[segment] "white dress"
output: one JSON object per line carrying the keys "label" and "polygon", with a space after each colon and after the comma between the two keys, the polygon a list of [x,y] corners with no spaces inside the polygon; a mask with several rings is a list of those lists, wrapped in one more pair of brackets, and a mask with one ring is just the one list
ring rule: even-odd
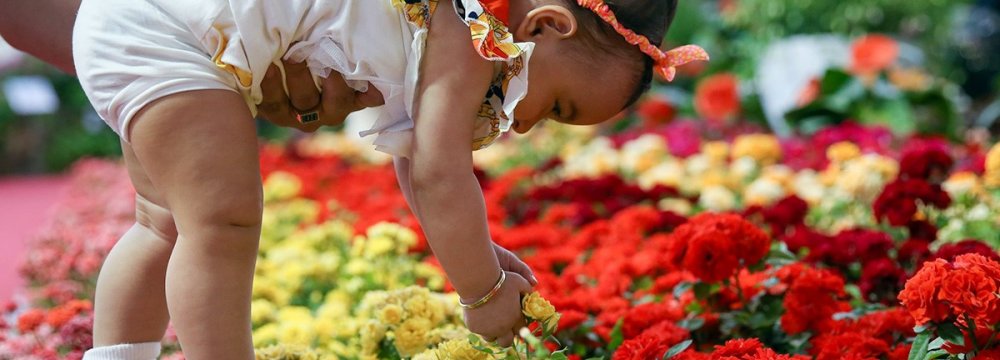
{"label": "white dress", "polygon": [[[439,0],[281,0],[83,0],[74,31],[74,56],[81,84],[100,115],[124,140],[129,141],[129,124],[135,114],[151,101],[178,92],[203,89],[231,89],[242,94],[252,111],[262,98],[260,84],[268,67],[283,57],[296,61],[306,61],[317,82],[331,71],[340,72],[351,87],[363,91],[369,83],[383,94],[386,102],[373,126],[361,135],[376,135],[375,149],[397,156],[408,157],[411,150],[414,95],[419,65],[427,34],[426,25]],[[477,121],[473,150],[487,146],[509,128],[515,106],[527,92],[527,65],[533,43],[514,43],[504,24],[491,14],[477,0],[454,0],[457,15],[470,26],[470,42],[483,57],[501,63],[501,70],[484,99]]]}

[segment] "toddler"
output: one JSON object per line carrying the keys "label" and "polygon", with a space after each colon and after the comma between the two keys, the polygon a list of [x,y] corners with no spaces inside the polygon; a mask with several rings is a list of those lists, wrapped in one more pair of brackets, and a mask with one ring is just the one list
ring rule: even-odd
{"label": "toddler", "polygon": [[[675,12],[676,0],[150,0],[83,0],[74,30],[73,49],[79,81],[102,118],[121,136],[125,161],[137,193],[137,222],[110,252],[99,277],[95,302],[95,345],[85,359],[153,359],[159,354],[159,339],[171,318],[187,359],[251,359],[250,294],[261,221],[262,201],[254,111],[262,97],[260,85],[270,65],[285,59],[307,63],[318,84],[338,73],[358,92],[373,86],[386,100],[374,125],[362,135],[373,135],[376,149],[393,155],[400,185],[431,246],[461,298],[468,329],[508,347],[521,326],[520,295],[529,291],[534,280],[526,266],[490,241],[481,190],[473,174],[471,150],[483,148],[509,129],[523,134],[544,119],[577,125],[599,124],[632,104],[649,86],[654,71],[671,80],[676,65],[708,57],[700,48],[689,46],[663,53],[657,48]],[[297,109],[299,122],[310,123],[343,99],[326,99],[312,109]]]}

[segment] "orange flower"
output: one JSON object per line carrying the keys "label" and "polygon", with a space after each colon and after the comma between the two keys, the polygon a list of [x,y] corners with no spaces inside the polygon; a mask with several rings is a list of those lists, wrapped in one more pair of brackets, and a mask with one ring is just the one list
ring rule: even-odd
{"label": "orange flower", "polygon": [[922,325],[928,322],[940,322],[949,318],[951,314],[948,304],[940,300],[939,292],[941,283],[948,274],[949,264],[943,259],[924,263],[923,267],[910,279],[906,283],[904,289],[900,293],[898,297],[902,304],[910,313],[918,325]]}
{"label": "orange flower", "polygon": [[874,35],[868,35],[856,40],[852,47],[852,63],[851,68],[855,73],[862,74],[870,74],[879,72],[887,68],[896,61],[899,51],[898,45],[894,39],[884,35],[872,34]]}
{"label": "orange flower", "polygon": [[23,334],[30,332],[34,330],[40,325],[44,322],[46,316],[44,311],[39,309],[32,309],[22,314],[18,319],[17,326],[19,331]]}
{"label": "orange flower", "polygon": [[54,328],[59,328],[80,313],[84,311],[89,311],[92,307],[90,302],[86,300],[74,300],[53,309],[47,314],[45,321]]}
{"label": "orange flower", "polygon": [[972,318],[978,324],[994,324],[1000,321],[1000,297],[998,297],[1000,276],[1000,264],[979,254],[971,253],[958,256],[953,263],[955,268],[946,279],[942,287],[941,294],[943,298],[951,304],[956,314],[965,314]]}
{"label": "orange flower", "polygon": [[730,120],[738,115],[741,108],[738,88],[739,80],[732,74],[724,73],[707,77],[699,84],[696,90],[694,102],[695,108],[699,115],[710,121],[725,121]]}

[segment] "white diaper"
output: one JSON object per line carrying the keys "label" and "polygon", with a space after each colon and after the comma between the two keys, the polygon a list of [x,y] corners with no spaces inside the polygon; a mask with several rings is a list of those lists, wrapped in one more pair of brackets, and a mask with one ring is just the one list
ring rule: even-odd
{"label": "white diaper", "polygon": [[[73,32],[73,54],[78,77],[83,88],[97,112],[124,141],[129,141],[129,125],[133,117],[148,104],[167,95],[194,90],[223,89],[239,92],[247,99],[247,92],[234,75],[217,66],[211,59],[223,44],[217,29],[203,24],[187,23],[170,15],[148,0],[83,0]],[[223,8],[214,8],[207,5],[190,11],[211,11],[218,16]],[[247,103],[253,111],[252,103]]]}

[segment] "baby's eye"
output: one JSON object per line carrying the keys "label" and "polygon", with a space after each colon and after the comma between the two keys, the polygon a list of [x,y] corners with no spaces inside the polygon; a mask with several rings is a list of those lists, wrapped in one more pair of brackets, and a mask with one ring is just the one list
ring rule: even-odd
{"label": "baby's eye", "polygon": [[558,102],[557,102],[553,104],[553,106],[552,113],[557,117],[562,117],[561,110]]}

